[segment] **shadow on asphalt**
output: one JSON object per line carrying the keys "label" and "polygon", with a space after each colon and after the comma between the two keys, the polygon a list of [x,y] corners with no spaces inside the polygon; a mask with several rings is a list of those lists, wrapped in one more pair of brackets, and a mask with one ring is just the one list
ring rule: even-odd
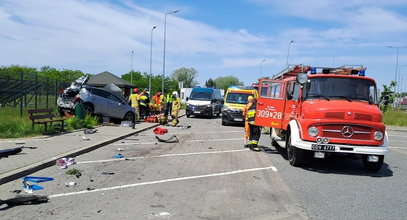
{"label": "shadow on asphalt", "polygon": [[[350,156],[344,155],[332,155],[325,159],[321,159],[313,158],[311,154],[308,155],[309,160],[299,168],[309,171],[314,172],[318,172],[324,174],[337,174],[354,175],[376,177],[389,177],[393,176],[393,172],[388,164],[384,162],[382,168],[378,172],[374,172],[366,171],[363,166],[362,159],[357,159]],[[262,146],[261,147],[265,153],[272,154],[280,154],[289,164],[286,149],[278,146],[273,148]]]}

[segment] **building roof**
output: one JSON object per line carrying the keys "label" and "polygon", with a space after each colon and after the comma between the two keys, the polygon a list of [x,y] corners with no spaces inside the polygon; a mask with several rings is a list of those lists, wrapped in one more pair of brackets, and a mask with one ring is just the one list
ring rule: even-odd
{"label": "building roof", "polygon": [[86,83],[86,85],[88,85],[96,87],[103,87],[107,85],[108,84],[114,84],[120,88],[135,88],[136,86],[125,80],[124,80],[117,76],[107,71],[105,71],[96,75],[91,75]]}

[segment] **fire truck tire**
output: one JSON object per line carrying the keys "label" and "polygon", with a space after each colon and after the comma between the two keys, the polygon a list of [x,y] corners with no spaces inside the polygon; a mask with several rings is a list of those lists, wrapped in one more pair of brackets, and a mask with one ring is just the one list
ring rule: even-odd
{"label": "fire truck tire", "polygon": [[295,166],[297,167],[301,165],[303,161],[304,154],[303,150],[296,147],[291,144],[291,135],[288,135],[286,143],[287,155],[288,160],[290,164],[290,165]]}
{"label": "fire truck tire", "polygon": [[372,172],[376,172],[380,170],[382,166],[384,160],[384,156],[383,155],[379,155],[379,161],[377,162],[369,162],[367,159],[368,155],[363,155],[362,159],[365,171],[366,170]]}
{"label": "fire truck tire", "polygon": [[270,136],[271,144],[273,147],[278,147],[278,144],[272,134],[272,132],[270,132]]}

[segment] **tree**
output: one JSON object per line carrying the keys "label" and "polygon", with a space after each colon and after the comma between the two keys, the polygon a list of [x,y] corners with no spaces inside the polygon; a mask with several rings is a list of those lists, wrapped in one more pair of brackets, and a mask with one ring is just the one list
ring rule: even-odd
{"label": "tree", "polygon": [[238,78],[233,76],[227,76],[225,77],[219,77],[214,80],[216,85],[221,89],[224,89],[225,91],[230,87],[228,86],[235,85],[243,85],[243,82],[240,82]]}
{"label": "tree", "polygon": [[171,76],[172,79],[179,82],[183,82],[183,87],[186,88],[190,88],[195,86],[199,84],[198,83],[195,79],[197,76],[197,71],[193,68],[187,68],[183,67],[174,71]]}
{"label": "tree", "polygon": [[216,87],[216,84],[211,78],[205,82],[205,86],[208,87]]}
{"label": "tree", "polygon": [[[145,72],[143,73],[142,73],[138,71],[133,71],[132,81],[135,86],[142,90],[145,88],[149,88],[149,74]],[[151,89],[150,94],[151,96],[158,92],[162,92],[162,75],[153,75],[151,78]],[[178,85],[178,81],[175,80],[170,77],[165,77],[164,80],[164,88],[165,93],[172,93],[173,91],[177,91],[179,90]],[[129,82],[131,81],[131,71],[121,76],[121,78]]]}
{"label": "tree", "polygon": [[389,108],[388,103],[393,103],[394,97],[392,97],[392,94],[395,94],[392,92],[392,88],[396,85],[396,82],[395,81],[391,81],[389,86],[383,84],[383,91],[381,93],[381,98],[380,96],[381,103],[383,103],[382,107],[381,105],[381,110],[384,112],[386,112],[388,109]]}

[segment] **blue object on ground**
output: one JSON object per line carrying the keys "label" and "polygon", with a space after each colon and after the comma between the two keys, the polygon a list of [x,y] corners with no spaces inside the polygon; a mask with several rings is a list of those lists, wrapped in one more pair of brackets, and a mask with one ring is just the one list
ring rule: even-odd
{"label": "blue object on ground", "polygon": [[51,181],[55,179],[51,177],[41,177],[29,176],[25,176],[24,178],[23,176],[23,181],[25,182],[30,181],[28,182],[33,182],[37,183]]}
{"label": "blue object on ground", "polygon": [[123,158],[124,156],[120,154],[116,154],[118,155],[114,155],[113,158]]}

